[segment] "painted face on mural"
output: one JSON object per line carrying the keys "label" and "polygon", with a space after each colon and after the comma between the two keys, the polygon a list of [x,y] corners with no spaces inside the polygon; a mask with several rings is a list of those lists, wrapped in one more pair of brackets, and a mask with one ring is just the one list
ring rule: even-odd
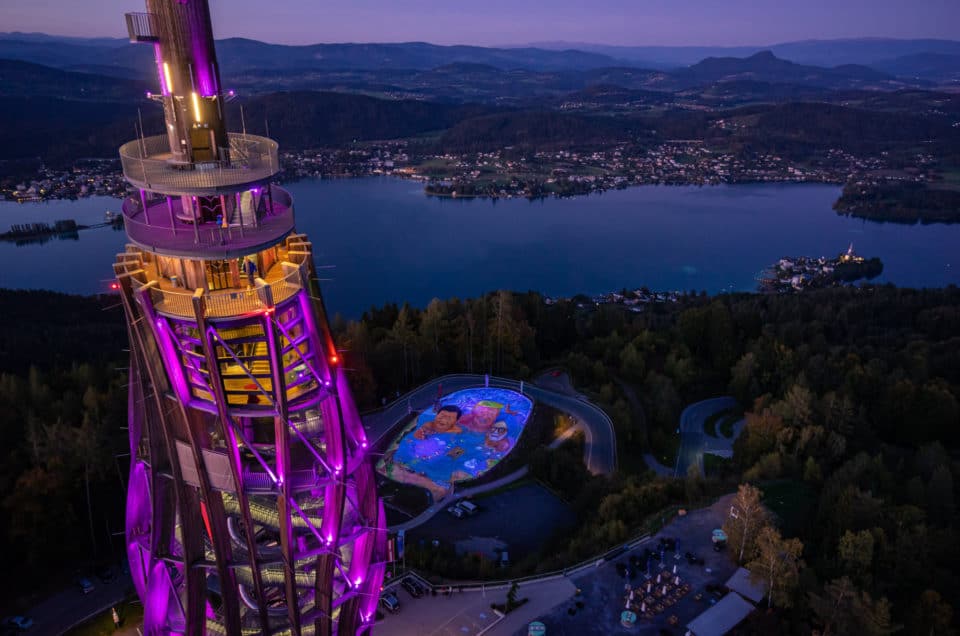
{"label": "painted face on mural", "polygon": [[461,411],[457,406],[447,405],[440,408],[433,420],[424,424],[414,432],[414,438],[421,440],[435,434],[448,434],[459,433],[463,430],[458,424]]}
{"label": "painted face on mural", "polygon": [[458,413],[455,409],[446,410],[442,408],[437,414],[433,422],[432,428],[438,433],[444,433],[451,432],[456,425],[459,418]]}
{"label": "painted face on mural", "polygon": [[485,445],[498,453],[505,453],[509,451],[511,444],[510,440],[507,436],[508,432],[507,424],[503,421],[496,421],[487,434],[485,441]]}
{"label": "painted face on mural", "polygon": [[504,439],[508,433],[508,429],[506,423],[502,421],[497,421],[492,427],[488,435],[490,440],[497,441]]}
{"label": "painted face on mural", "polygon": [[474,407],[471,412],[464,416],[462,420],[463,425],[470,430],[482,433],[487,433],[495,423],[503,405],[489,400],[485,400],[477,403]]}

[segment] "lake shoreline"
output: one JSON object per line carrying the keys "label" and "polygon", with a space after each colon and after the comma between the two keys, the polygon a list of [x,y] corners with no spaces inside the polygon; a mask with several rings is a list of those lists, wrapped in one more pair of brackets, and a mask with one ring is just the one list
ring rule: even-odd
{"label": "lake shoreline", "polygon": [[[876,282],[891,282],[904,287],[933,287],[960,283],[960,268],[949,267],[960,239],[960,226],[900,225],[859,220],[837,214],[832,208],[841,187],[814,183],[768,183],[718,186],[632,187],[602,192],[603,196],[551,198],[535,200],[428,197],[407,179],[385,176],[300,180],[286,185],[297,202],[297,231],[311,236],[318,265],[334,265],[324,271],[323,293],[331,310],[353,319],[372,307],[391,303],[427,306],[432,298],[473,297],[494,289],[537,290],[550,297],[605,294],[616,290],[643,288],[661,291],[754,292],[757,272],[786,254],[835,255],[853,242],[859,252],[879,256],[886,267]],[[82,232],[79,240],[21,246],[0,243],[0,287],[50,289],[77,294],[109,292],[113,255],[122,251],[127,240],[123,232]],[[102,222],[105,209],[119,209],[114,197],[98,197],[67,201],[50,201],[34,206],[0,201],[0,225],[72,218],[82,225]]]}

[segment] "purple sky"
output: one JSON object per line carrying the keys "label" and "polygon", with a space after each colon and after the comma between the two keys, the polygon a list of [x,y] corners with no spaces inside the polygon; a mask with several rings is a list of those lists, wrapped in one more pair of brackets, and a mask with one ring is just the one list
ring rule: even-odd
{"label": "purple sky", "polygon": [[[240,36],[279,43],[427,41],[442,44],[510,45],[557,40],[627,45],[763,45],[794,40],[874,36],[879,37],[960,39],[960,0],[590,0],[347,0],[343,2],[308,0],[211,0],[217,38]],[[0,31],[35,31],[74,36],[125,36],[123,12],[144,10],[141,0],[0,0]]]}

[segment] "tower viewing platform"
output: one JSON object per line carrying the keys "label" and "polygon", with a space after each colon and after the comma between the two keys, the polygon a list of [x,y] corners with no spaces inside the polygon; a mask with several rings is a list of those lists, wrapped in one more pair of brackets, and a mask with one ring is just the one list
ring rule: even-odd
{"label": "tower viewing platform", "polygon": [[129,238],[144,250],[175,256],[194,257],[201,248],[206,258],[234,258],[257,252],[282,240],[293,231],[295,224],[293,200],[287,190],[275,185],[260,188],[253,188],[218,197],[221,210],[227,210],[225,218],[222,211],[206,218],[193,212],[199,205],[188,195],[186,203],[182,197],[164,196],[144,192],[140,195],[128,197],[122,204],[124,223]]}
{"label": "tower viewing platform", "polygon": [[278,143],[265,137],[227,132],[224,103],[234,93],[222,91],[207,0],[146,0],[146,12],[127,15],[130,40],[153,45],[159,91],[152,97],[164,107],[164,134],[136,139],[119,148],[124,176],[138,191],[122,203],[122,217],[130,241],[113,265],[127,321],[130,346],[128,421],[131,471],[127,489],[126,550],[134,586],[144,605],[144,633],[181,635],[368,636],[373,625],[387,561],[385,510],[378,496],[364,431],[327,320],[308,237],[295,232],[293,197],[271,181],[279,172]]}
{"label": "tower viewing platform", "polygon": [[212,159],[204,161],[183,162],[177,160],[170,150],[170,141],[166,135],[153,136],[131,141],[120,147],[119,153],[125,178],[135,187],[170,194],[207,195],[214,193],[230,192],[264,183],[279,172],[278,145],[273,139],[241,133],[228,133],[230,161]]}

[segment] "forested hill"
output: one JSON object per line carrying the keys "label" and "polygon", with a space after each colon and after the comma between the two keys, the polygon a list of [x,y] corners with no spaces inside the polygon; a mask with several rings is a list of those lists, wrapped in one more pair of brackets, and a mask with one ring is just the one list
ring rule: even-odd
{"label": "forested hill", "polygon": [[[563,567],[620,543],[640,530],[646,517],[670,505],[696,506],[746,480],[772,493],[765,503],[776,509],[778,532],[802,541],[803,574],[785,581],[771,612],[756,613],[753,633],[808,633],[842,618],[845,633],[889,633],[868,630],[871,624],[902,625],[909,636],[950,633],[929,628],[960,605],[960,537],[956,487],[960,472],[960,289],[912,290],[885,286],[821,290],[797,295],[683,296],[678,302],[647,306],[639,315],[610,304],[587,310],[566,299],[549,306],[539,294],[499,292],[482,298],[436,300],[424,309],[391,305],[372,309],[356,322],[333,321],[357,399],[365,407],[443,373],[486,372],[527,379],[538,370],[559,365],[571,372],[575,386],[608,411],[618,434],[619,472],[611,478],[587,475],[577,453],[541,451],[531,458],[534,473],[574,503],[580,525],[544,539],[542,552],[514,565],[508,576]],[[122,528],[124,498],[114,455],[126,449],[125,335],[121,311],[112,297],[78,298],[49,292],[0,292],[0,507],[0,537],[19,548],[0,555],[3,571],[22,573],[0,581],[0,590],[8,600],[94,560],[88,534],[76,530],[90,525],[84,475],[90,476],[90,509],[98,527]],[[657,480],[638,459],[648,452],[662,456],[676,451],[676,425],[684,404],[729,392],[746,409],[746,426],[726,467],[682,480]],[[824,611],[824,603],[840,586],[854,591],[856,602],[841,618]],[[95,533],[98,553],[110,554],[107,532]]]}
{"label": "forested hill", "polygon": [[[296,149],[347,144],[356,141],[390,139],[413,136],[427,132],[444,130],[465,119],[495,111],[490,107],[439,103],[414,100],[384,100],[356,94],[302,91],[298,92],[285,92],[254,97],[244,102],[244,116],[248,129],[263,134],[268,125],[270,135],[286,149]],[[228,116],[231,122],[240,123],[240,109],[238,103],[228,106]]]}
{"label": "forested hill", "polygon": [[[414,100],[384,100],[353,94],[322,92],[299,92],[256,96],[244,101],[244,119],[249,132],[263,134],[267,131],[287,150],[348,144],[357,141],[400,138],[446,129],[467,118],[488,113],[495,109],[477,106],[433,103]],[[93,102],[51,97],[0,97],[0,119],[7,124],[0,128],[0,159],[43,157],[46,162],[67,163],[79,157],[116,157],[117,147],[135,137],[138,110],[142,112],[146,134],[160,134],[162,127],[161,111],[155,104],[148,102]],[[228,106],[228,115],[233,131],[241,128],[240,104],[233,103]]]}
{"label": "forested hill", "polygon": [[471,152],[486,151],[512,146],[527,150],[538,150],[566,148],[588,145],[602,145],[625,141],[631,137],[631,130],[639,127],[636,122],[580,116],[546,111],[529,111],[492,114],[463,120],[442,135],[438,143],[440,149],[453,152]]}
{"label": "forested hill", "polygon": [[85,101],[130,102],[139,99],[151,86],[149,82],[112,77],[107,75],[66,71],[38,64],[14,60],[0,59],[0,96],[21,97],[54,97],[69,100]]}

